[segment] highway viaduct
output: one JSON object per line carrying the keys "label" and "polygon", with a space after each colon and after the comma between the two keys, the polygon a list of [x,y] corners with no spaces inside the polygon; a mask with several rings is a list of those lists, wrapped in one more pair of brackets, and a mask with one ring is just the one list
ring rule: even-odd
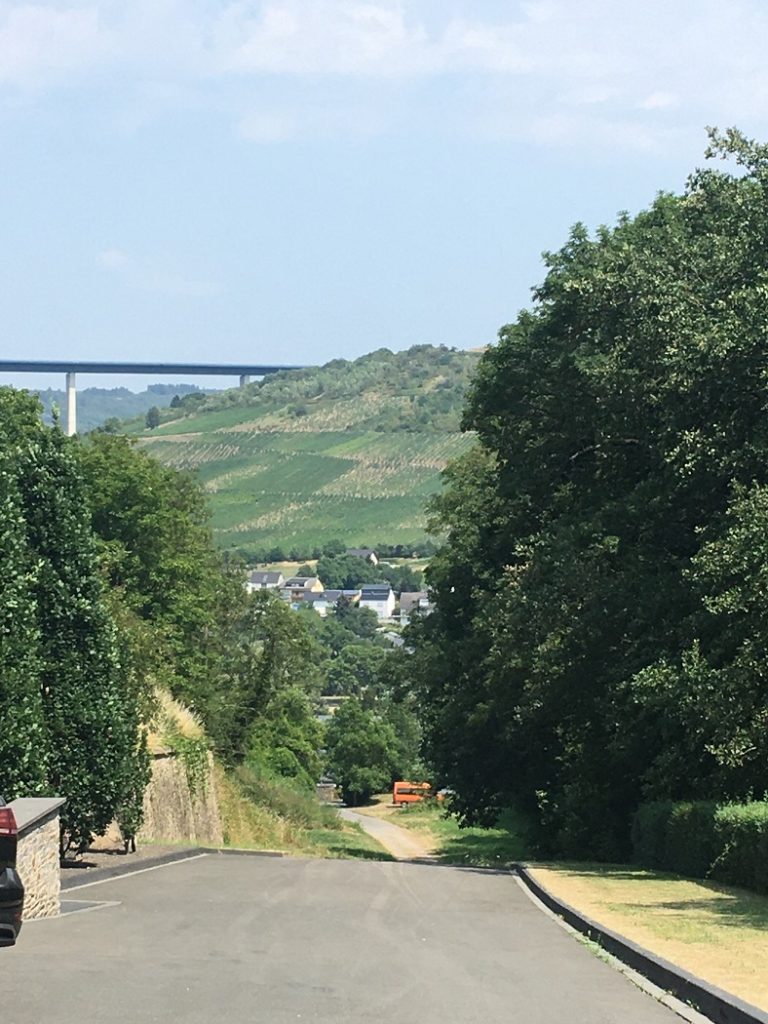
{"label": "highway viaduct", "polygon": [[66,378],[66,434],[70,436],[76,433],[76,374],[99,374],[165,376],[183,377],[188,376],[223,376],[238,377],[241,388],[253,377],[261,377],[275,372],[302,368],[294,365],[238,364],[168,363],[93,361],[39,360],[0,360],[0,375],[7,373],[64,373]]}

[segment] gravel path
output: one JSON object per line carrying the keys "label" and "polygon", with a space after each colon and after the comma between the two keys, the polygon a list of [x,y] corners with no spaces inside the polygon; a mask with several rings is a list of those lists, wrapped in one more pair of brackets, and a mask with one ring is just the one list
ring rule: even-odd
{"label": "gravel path", "polygon": [[433,859],[434,851],[422,839],[405,829],[380,818],[346,809],[341,809],[339,813],[345,819],[358,824],[398,860]]}

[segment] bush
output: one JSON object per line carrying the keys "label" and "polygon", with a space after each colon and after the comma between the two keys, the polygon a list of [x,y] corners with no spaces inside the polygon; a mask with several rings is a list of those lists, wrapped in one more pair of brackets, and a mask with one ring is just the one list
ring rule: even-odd
{"label": "bush", "polygon": [[763,893],[768,893],[768,801],[747,803],[719,805],[714,814],[714,823],[719,852],[713,864],[711,875],[719,880],[742,886]]}
{"label": "bush", "polygon": [[293,780],[272,775],[265,771],[257,764],[240,765],[236,773],[236,778],[246,796],[256,804],[268,808],[286,821],[303,828],[341,828],[341,823],[334,809],[319,802],[314,791]]}
{"label": "bush", "polygon": [[641,805],[634,817],[632,828],[634,859],[644,867],[665,869],[696,878],[708,878],[744,887],[757,892],[768,893],[768,802],[717,805],[712,801],[692,802],[658,802]]}

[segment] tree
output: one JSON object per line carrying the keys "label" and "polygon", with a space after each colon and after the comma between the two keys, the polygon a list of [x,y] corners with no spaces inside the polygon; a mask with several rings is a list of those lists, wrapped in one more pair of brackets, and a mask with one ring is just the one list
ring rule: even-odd
{"label": "tree", "polygon": [[145,424],[148,429],[154,429],[158,427],[161,419],[159,407],[153,406],[146,412]]}
{"label": "tree", "polygon": [[320,777],[322,766],[322,760],[319,752],[322,744],[322,729],[313,712],[312,704],[306,692],[298,686],[289,686],[276,694],[263,714],[255,720],[249,734],[248,759],[254,761],[274,774],[295,779],[308,787],[314,787]]}
{"label": "tree", "polygon": [[708,155],[736,160],[738,173],[707,169],[692,174],[683,196],[660,195],[649,209],[591,237],[577,224],[562,250],[547,256],[548,274],[535,293],[536,305],[500,331],[499,344],[485,352],[468,397],[464,425],[478,434],[478,448],[449,468],[444,495],[433,504],[433,523],[448,539],[428,570],[438,610],[409,628],[427,754],[458,793],[454,804],[465,821],[492,821],[501,807],[515,802],[537,819],[542,843],[569,854],[619,858],[627,855],[630,812],[644,798],[742,798],[768,788],[762,737],[768,716],[763,679],[762,528],[768,473],[768,432],[765,425],[766,324],[763,282],[768,271],[768,150],[731,131],[712,134]]}
{"label": "tree", "polygon": [[162,657],[164,681],[172,692],[208,720],[213,716],[230,671],[228,632],[242,611],[245,597],[238,565],[224,563],[212,544],[205,497],[196,481],[188,475],[162,466],[122,436],[97,435],[80,451],[93,527],[103,543],[110,584],[121,588],[130,607],[156,630],[158,655]]}
{"label": "tree", "polygon": [[371,700],[376,696],[380,679],[379,675],[386,653],[382,648],[368,643],[353,643],[343,647],[336,658],[328,666],[328,681],[325,691],[331,694],[352,695],[361,698],[367,694]]}
{"label": "tree", "polygon": [[[15,689],[20,705],[17,742],[22,751],[20,766],[25,778],[18,775],[12,785],[17,790],[25,782],[68,797],[61,815],[63,845],[82,849],[94,834],[103,832],[146,769],[146,752],[141,744],[140,699],[120,660],[115,626],[106,603],[84,486],[76,455],[78,443],[41,424],[38,402],[24,394],[0,389],[0,465],[12,465],[16,475],[15,486],[6,480],[6,543],[12,579],[1,606],[9,628],[6,651],[24,631],[29,646],[3,684]],[[18,544],[23,519],[29,570],[26,583],[18,574]],[[37,675],[37,695],[28,687],[34,670]]]}
{"label": "tree", "polygon": [[326,588],[333,589],[355,589],[363,584],[380,581],[382,577],[380,572],[365,559],[354,556],[343,555],[324,555],[317,562],[316,574],[322,581]]}
{"label": "tree", "polygon": [[41,795],[46,791],[48,747],[40,682],[41,658],[34,588],[38,567],[29,550],[20,495],[12,465],[6,463],[9,453],[5,452],[0,467],[0,559],[3,569],[2,598],[0,602],[0,792],[8,801],[22,796]]}
{"label": "tree", "polygon": [[344,801],[353,806],[363,803],[374,793],[389,787],[396,769],[397,741],[391,726],[380,719],[371,711],[366,711],[358,700],[351,698],[340,707],[329,724],[326,737],[329,770],[340,787]]}

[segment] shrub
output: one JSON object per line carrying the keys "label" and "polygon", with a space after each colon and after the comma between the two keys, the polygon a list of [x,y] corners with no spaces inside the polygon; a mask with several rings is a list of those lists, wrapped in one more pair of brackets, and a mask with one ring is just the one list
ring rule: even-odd
{"label": "shrub", "polygon": [[768,802],[718,805],[708,801],[691,802],[658,802],[641,805],[634,817],[632,828],[634,859],[645,867],[665,869],[693,877],[708,878],[740,886],[762,893],[768,893]]}
{"label": "shrub", "polygon": [[334,809],[319,802],[314,791],[293,780],[272,775],[258,765],[251,763],[238,767],[236,774],[236,778],[246,796],[256,804],[268,808],[280,817],[294,825],[304,828],[340,828],[341,823]]}
{"label": "shrub", "polygon": [[768,801],[744,804],[727,804],[717,807],[714,813],[714,827],[718,848],[717,856],[712,865],[711,876],[725,882],[743,886],[761,893],[768,893]]}

